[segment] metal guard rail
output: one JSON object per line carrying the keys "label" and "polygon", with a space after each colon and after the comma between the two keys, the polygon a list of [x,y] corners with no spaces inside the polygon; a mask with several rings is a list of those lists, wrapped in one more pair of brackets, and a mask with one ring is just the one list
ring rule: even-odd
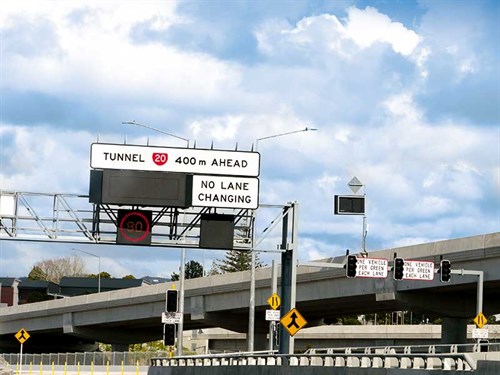
{"label": "metal guard rail", "polygon": [[[500,344],[466,344],[462,345],[444,345],[392,347],[340,348],[310,349],[304,354],[285,355],[275,354],[270,352],[238,353],[215,355],[187,356],[170,358],[160,357],[151,358],[151,367],[171,366],[175,367],[198,366],[313,366],[336,367],[383,368],[470,371],[475,370],[477,363],[473,353],[479,353],[486,349],[499,349]],[[470,352],[458,352],[468,350]]]}
{"label": "metal guard rail", "polygon": [[419,369],[434,370],[440,369],[445,370],[470,371],[476,368],[476,363],[466,353],[458,354],[439,355],[427,354],[414,355],[408,354],[393,354],[389,355],[371,354],[307,355],[303,354],[295,355],[261,355],[244,357],[240,356],[177,358],[151,358],[151,366],[258,366],[262,365],[269,366],[313,366],[338,367],[383,368]]}

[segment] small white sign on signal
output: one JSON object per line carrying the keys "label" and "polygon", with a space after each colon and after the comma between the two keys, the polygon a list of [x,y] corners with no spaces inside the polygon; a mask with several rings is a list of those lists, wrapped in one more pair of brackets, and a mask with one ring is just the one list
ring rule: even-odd
{"label": "small white sign on signal", "polygon": [[415,280],[432,281],[434,278],[434,262],[430,261],[406,260],[404,262],[404,268],[403,279],[408,280]]}
{"label": "small white sign on signal", "polygon": [[176,313],[162,312],[162,323],[167,324],[179,324],[182,322],[182,318],[183,318],[181,313]]}
{"label": "small white sign on signal", "polygon": [[279,321],[280,319],[280,310],[273,310],[267,309],[266,312],[266,321]]}
{"label": "small white sign on signal", "polygon": [[388,274],[388,260],[386,259],[357,257],[356,268],[356,277],[375,278],[386,278]]}

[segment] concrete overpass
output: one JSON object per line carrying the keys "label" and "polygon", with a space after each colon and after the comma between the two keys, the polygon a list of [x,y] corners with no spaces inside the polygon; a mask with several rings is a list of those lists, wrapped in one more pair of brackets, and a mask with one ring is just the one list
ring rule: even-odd
{"label": "concrete overpass", "polygon": [[[161,315],[165,305],[165,291],[171,287],[171,283],[162,284],[36,303],[0,309],[0,348],[7,350],[19,347],[14,335],[20,328],[25,328],[32,336],[25,344],[25,350],[65,351],[95,341],[117,344],[127,344],[160,339],[162,334]],[[391,273],[387,279],[346,279],[344,270],[318,267],[300,266],[297,275],[297,308],[308,321],[310,326],[332,323],[337,316],[374,312],[405,310],[446,318],[443,328],[444,340],[463,342],[465,338],[466,322],[476,315],[476,293],[477,277],[453,275],[451,283],[440,283],[437,277],[434,281],[393,281]],[[187,280],[184,321],[184,330],[219,327],[238,332],[246,332],[248,325],[248,315],[250,271]],[[433,261],[438,264],[441,256],[451,260],[453,269],[484,270],[484,314],[488,315],[500,312],[500,232],[476,236],[371,252],[370,257],[392,259],[395,252],[405,259],[419,259]],[[256,339],[256,349],[264,343],[268,325],[264,317],[268,299],[271,294],[271,268],[264,268],[256,271],[256,332],[261,339]],[[321,261],[340,263],[344,257],[338,257]]]}

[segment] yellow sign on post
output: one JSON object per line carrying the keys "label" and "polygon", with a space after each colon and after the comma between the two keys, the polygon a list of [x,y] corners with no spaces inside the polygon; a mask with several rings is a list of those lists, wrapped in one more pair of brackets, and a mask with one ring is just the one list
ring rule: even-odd
{"label": "yellow sign on post", "polygon": [[21,328],[15,335],[16,339],[22,344],[27,340],[31,337],[30,336],[28,332],[23,328]]}
{"label": "yellow sign on post", "polygon": [[279,308],[281,301],[279,296],[275,293],[273,293],[269,299],[268,298],[267,302],[272,309],[275,310]]}
{"label": "yellow sign on post", "polygon": [[478,328],[482,328],[486,323],[487,325],[488,320],[482,312],[480,312],[473,320],[476,325]]}
{"label": "yellow sign on post", "polygon": [[308,323],[307,322],[295,307],[282,317],[280,321],[281,325],[286,329],[291,336],[293,336]]}

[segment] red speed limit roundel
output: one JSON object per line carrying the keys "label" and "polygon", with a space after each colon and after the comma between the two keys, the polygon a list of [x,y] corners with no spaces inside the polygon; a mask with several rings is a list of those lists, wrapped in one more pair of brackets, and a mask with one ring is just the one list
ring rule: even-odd
{"label": "red speed limit roundel", "polygon": [[165,164],[168,160],[168,154],[166,153],[153,153],[152,156],[153,161],[156,165],[161,166]]}
{"label": "red speed limit roundel", "polygon": [[151,242],[151,211],[123,210],[119,210],[118,215],[118,222],[117,243],[122,244],[132,244],[149,245]]}

